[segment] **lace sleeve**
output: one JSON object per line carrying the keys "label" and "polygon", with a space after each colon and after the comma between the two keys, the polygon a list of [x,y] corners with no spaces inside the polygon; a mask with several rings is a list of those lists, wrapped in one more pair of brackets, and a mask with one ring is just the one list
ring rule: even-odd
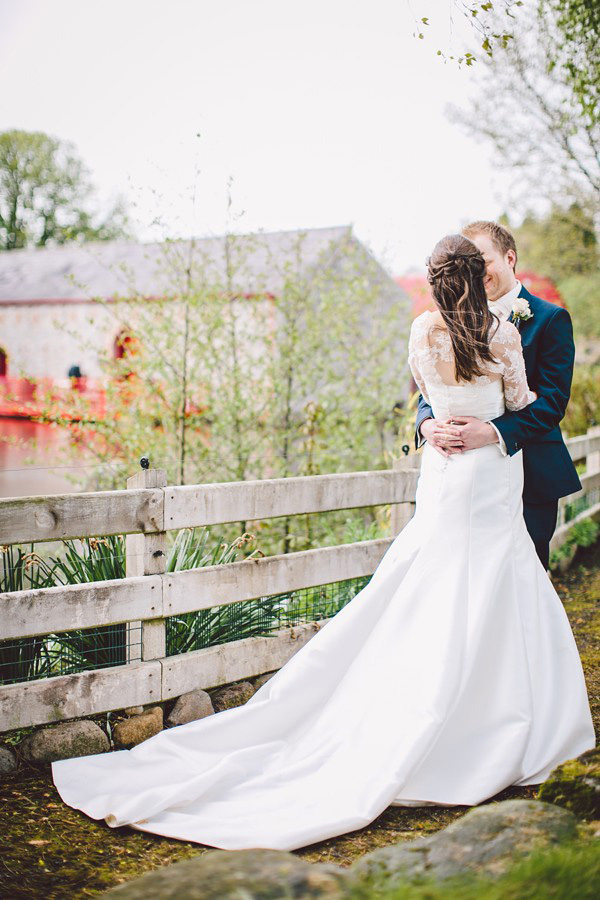
{"label": "lace sleeve", "polygon": [[408,348],[408,363],[414,379],[424,399],[429,402],[426,386],[419,360],[422,355],[427,343],[427,331],[423,321],[423,314],[414,320],[411,326]]}
{"label": "lace sleeve", "polygon": [[500,326],[492,342],[491,348],[494,355],[501,364],[504,384],[505,401],[507,409],[514,411],[522,409],[537,399],[537,394],[529,389],[525,368],[519,331],[512,323],[505,321]]}

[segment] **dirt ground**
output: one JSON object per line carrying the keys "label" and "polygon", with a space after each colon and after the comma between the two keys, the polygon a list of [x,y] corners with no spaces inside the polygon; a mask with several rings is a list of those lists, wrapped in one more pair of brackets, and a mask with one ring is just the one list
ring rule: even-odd
{"label": "dirt ground", "polygon": [[[6,777],[0,784],[0,896],[14,898],[45,898],[53,900],[67,896],[73,900],[90,897],[159,866],[207,852],[210,848],[133,831],[126,828],[111,829],[64,805],[53,787],[49,766],[42,769],[32,767]],[[593,547],[580,551],[568,573],[555,578],[555,585],[565,605],[581,653],[597,734],[600,725],[600,542]],[[437,831],[465,813],[468,807],[409,809],[390,807],[366,828],[295,851],[296,855],[311,861],[331,862],[345,867],[372,849]],[[527,798],[535,796],[536,788],[512,788],[492,799]]]}

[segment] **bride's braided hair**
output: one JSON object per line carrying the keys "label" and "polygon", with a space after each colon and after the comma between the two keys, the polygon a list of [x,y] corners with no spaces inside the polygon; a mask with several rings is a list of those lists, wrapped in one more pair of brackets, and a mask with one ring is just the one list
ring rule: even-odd
{"label": "bride's braided hair", "polygon": [[481,367],[484,362],[495,362],[490,347],[490,340],[498,322],[489,310],[484,287],[485,262],[479,250],[469,239],[459,234],[451,234],[438,241],[427,261],[428,269],[427,278],[432,287],[433,297],[449,332],[454,353],[456,381],[469,381],[475,376],[484,374]]}

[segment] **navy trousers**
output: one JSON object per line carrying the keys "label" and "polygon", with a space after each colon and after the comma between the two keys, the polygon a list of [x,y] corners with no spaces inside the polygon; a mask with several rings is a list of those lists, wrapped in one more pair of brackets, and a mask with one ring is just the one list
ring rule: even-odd
{"label": "navy trousers", "polygon": [[526,527],[535,545],[536,551],[545,569],[548,569],[549,561],[549,544],[556,526],[558,507],[558,499],[545,503],[529,503],[524,500],[523,511]]}

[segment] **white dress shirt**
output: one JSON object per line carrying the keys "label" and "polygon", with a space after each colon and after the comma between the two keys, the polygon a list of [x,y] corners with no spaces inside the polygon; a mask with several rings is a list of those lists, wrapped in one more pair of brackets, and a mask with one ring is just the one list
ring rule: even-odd
{"label": "white dress shirt", "polygon": [[[512,307],[521,290],[521,283],[516,279],[515,286],[506,294],[494,301],[488,301],[488,305],[491,311],[502,321],[508,319],[512,311]],[[496,432],[498,439],[498,446],[500,451],[503,456],[507,456],[507,451],[504,439],[494,424],[489,422]],[[418,446],[421,447],[425,440],[422,436],[419,426],[419,437]]]}

